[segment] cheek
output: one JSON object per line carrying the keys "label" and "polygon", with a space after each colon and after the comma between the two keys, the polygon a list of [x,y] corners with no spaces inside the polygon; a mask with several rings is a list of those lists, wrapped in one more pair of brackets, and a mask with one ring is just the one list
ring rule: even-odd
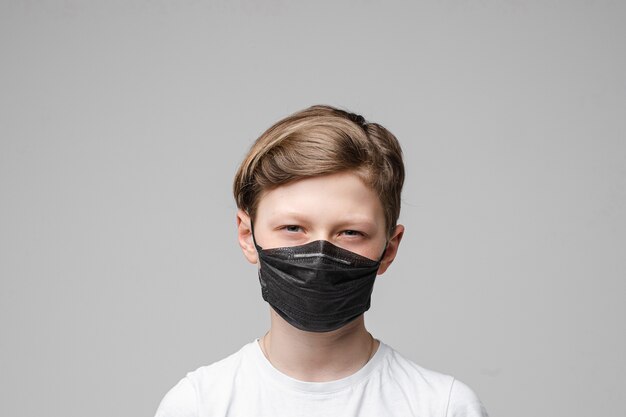
{"label": "cheek", "polygon": [[375,242],[369,242],[359,247],[349,248],[351,247],[346,247],[346,249],[350,250],[360,255],[368,258],[372,260],[378,261],[381,257],[383,255],[383,251],[385,247],[385,241],[377,241]]}

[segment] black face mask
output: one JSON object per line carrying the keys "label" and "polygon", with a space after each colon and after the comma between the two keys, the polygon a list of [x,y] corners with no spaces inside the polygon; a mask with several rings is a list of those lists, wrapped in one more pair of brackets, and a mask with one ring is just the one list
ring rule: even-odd
{"label": "black face mask", "polygon": [[385,251],[379,260],[375,261],[337,246],[325,240],[318,240],[303,245],[268,249],[264,250],[255,243],[260,262],[259,277],[263,297],[283,319],[300,330],[316,332],[325,332],[337,329],[358,317],[370,308],[371,294],[379,266]]}

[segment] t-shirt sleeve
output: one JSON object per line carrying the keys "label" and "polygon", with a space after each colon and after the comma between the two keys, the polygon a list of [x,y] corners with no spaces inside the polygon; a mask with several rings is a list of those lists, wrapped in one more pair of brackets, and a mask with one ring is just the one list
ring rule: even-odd
{"label": "t-shirt sleeve", "polygon": [[446,417],[489,417],[486,410],[473,390],[461,381],[454,379],[451,386],[447,409],[446,413]]}
{"label": "t-shirt sleeve", "polygon": [[196,393],[194,387],[189,378],[184,377],[172,388],[168,391],[162,400],[156,412],[155,417],[198,417],[196,400]]}

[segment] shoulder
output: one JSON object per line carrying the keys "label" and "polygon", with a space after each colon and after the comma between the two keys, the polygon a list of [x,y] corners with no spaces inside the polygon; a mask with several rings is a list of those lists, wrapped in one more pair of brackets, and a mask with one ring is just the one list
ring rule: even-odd
{"label": "shoulder", "polygon": [[399,386],[404,387],[403,391],[410,397],[418,398],[422,405],[428,404],[429,412],[435,415],[442,415],[448,417],[487,417],[487,414],[479,399],[473,390],[453,376],[422,367],[390,347],[389,353],[386,357],[387,362],[386,366],[389,377]]}
{"label": "shoulder", "polygon": [[487,417],[487,412],[475,392],[467,385],[457,379],[454,379],[450,390],[449,401],[446,414],[447,417]]}
{"label": "shoulder", "polygon": [[198,417],[196,392],[190,380],[186,377],[184,377],[173,387],[167,392],[161,401],[157,410],[155,417]]}
{"label": "shoulder", "polygon": [[[202,366],[194,370],[189,372],[175,385],[167,392],[161,401],[157,410],[155,417],[197,417],[200,403],[209,392],[213,398],[221,398],[224,390],[230,385],[226,382],[235,378],[245,352],[250,347],[250,343],[238,351],[223,359],[208,365]],[[203,397],[197,394],[202,391]]]}
{"label": "shoulder", "polygon": [[189,379],[193,386],[202,390],[209,390],[209,392],[222,386],[229,379],[235,378],[240,367],[246,356],[252,346],[251,342],[236,352],[212,364],[200,367],[193,371],[187,373],[186,378]]}
{"label": "shoulder", "polygon": [[385,357],[386,361],[385,365],[386,371],[391,379],[396,383],[403,386],[410,387],[410,389],[417,390],[423,394],[428,394],[430,398],[436,398],[447,399],[454,379],[452,376],[423,367],[406,357],[391,347],[387,346],[389,352]]}

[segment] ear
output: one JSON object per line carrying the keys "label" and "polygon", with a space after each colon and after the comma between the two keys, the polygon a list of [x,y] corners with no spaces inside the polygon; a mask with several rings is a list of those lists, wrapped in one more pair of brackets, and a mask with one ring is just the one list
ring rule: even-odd
{"label": "ear", "polygon": [[383,274],[389,267],[395,258],[398,250],[399,245],[402,239],[404,232],[404,225],[397,225],[394,230],[388,242],[385,252],[378,270],[377,275]]}
{"label": "ear", "polygon": [[237,212],[237,223],[238,241],[245,257],[250,263],[255,264],[258,262],[258,255],[253,241],[250,217],[245,211],[239,209]]}

